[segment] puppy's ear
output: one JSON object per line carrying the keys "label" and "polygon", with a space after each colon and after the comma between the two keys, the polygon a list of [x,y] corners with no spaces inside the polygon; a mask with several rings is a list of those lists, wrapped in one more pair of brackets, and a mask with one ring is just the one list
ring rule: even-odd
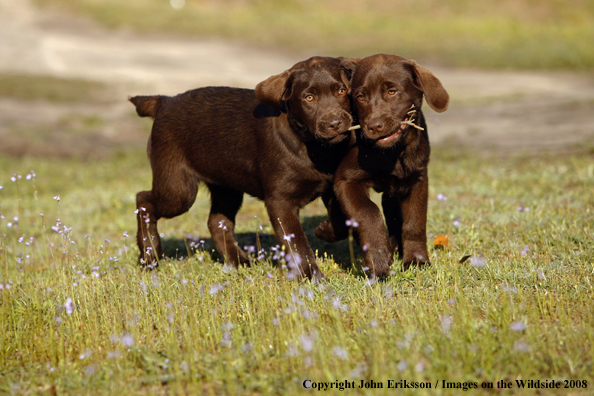
{"label": "puppy's ear", "polygon": [[447,110],[449,102],[449,95],[438,78],[433,75],[430,71],[416,64],[416,61],[410,60],[414,73],[420,86],[418,87],[424,94],[427,102],[431,108],[437,112],[443,112]]}
{"label": "puppy's ear", "polygon": [[289,81],[291,74],[291,70],[287,70],[282,73],[270,77],[256,86],[255,93],[258,100],[274,108],[283,110],[283,100],[290,96]]}
{"label": "puppy's ear", "polygon": [[356,65],[360,60],[360,58],[352,58],[340,57],[338,58],[341,62],[341,77],[344,83],[350,88],[350,81],[352,77],[354,70],[355,72]]}

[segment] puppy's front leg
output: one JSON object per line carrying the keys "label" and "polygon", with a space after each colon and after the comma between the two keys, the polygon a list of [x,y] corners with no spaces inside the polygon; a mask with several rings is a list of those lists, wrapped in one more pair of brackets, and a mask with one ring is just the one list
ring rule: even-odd
{"label": "puppy's front leg", "polygon": [[299,208],[291,204],[284,200],[266,200],[265,203],[270,219],[280,244],[285,247],[285,256],[287,260],[287,264],[294,270],[299,271],[300,275],[318,281],[322,279],[324,275],[317,265],[314,254],[309,244],[299,219]]}
{"label": "puppy's front leg", "polygon": [[397,196],[391,196],[386,193],[383,193],[381,203],[388,231],[388,237],[391,249],[394,253],[398,253],[400,260],[403,256],[402,235],[402,227],[403,223],[401,207],[401,203]]}
{"label": "puppy's front leg", "polygon": [[208,226],[218,252],[225,258],[226,262],[236,268],[241,264],[249,265],[250,261],[247,255],[238,245],[235,238],[235,225],[236,215],[242,205],[243,197],[243,192],[212,184],[207,184],[211,193],[211,208],[208,221]]}
{"label": "puppy's front leg", "polygon": [[412,265],[419,265],[430,264],[427,248],[426,232],[428,197],[428,178],[426,168],[417,181],[412,187],[410,193],[401,199],[403,220],[402,233],[403,255],[403,264],[405,271]]}
{"label": "puppy's front leg", "polygon": [[373,274],[379,277],[386,277],[389,273],[389,268],[393,260],[392,250],[390,248],[384,224],[384,220],[380,210],[374,202],[370,199],[368,187],[364,183],[351,182],[344,180],[340,180],[335,183],[335,191],[342,208],[347,217],[355,220],[358,224],[357,228],[361,245],[364,251],[364,258],[366,266],[370,268]]}
{"label": "puppy's front leg", "polygon": [[326,207],[328,214],[328,219],[317,226],[315,230],[315,234],[318,239],[331,243],[346,239],[348,236],[348,228],[345,223],[347,218],[343,212],[337,199],[333,191],[321,197]]}

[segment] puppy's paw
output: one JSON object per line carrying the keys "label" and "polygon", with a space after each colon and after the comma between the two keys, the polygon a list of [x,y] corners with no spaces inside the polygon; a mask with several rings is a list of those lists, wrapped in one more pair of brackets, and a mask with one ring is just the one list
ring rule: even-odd
{"label": "puppy's paw", "polygon": [[319,269],[313,271],[313,275],[311,279],[312,283],[316,284],[320,284],[325,282],[326,281],[326,277]]}
{"label": "puppy's paw", "polygon": [[432,264],[430,263],[427,252],[421,253],[416,252],[410,255],[406,255],[403,260],[403,269],[408,270],[412,266],[420,268],[424,267],[428,267]]}
{"label": "puppy's paw", "polygon": [[140,265],[142,270],[149,271],[153,270],[158,268],[158,262],[155,256],[153,255],[142,255],[142,253],[139,257],[138,261]]}
{"label": "puppy's paw", "polygon": [[370,274],[376,279],[379,280],[386,278],[390,273],[390,268],[392,264],[393,260],[393,255],[391,251],[385,248],[381,249],[370,248],[364,252],[365,260],[365,266],[370,270]]}
{"label": "puppy's paw", "polygon": [[392,235],[390,236],[389,236],[388,240],[390,248],[393,253],[399,253],[399,245],[397,237],[393,235]]}
{"label": "puppy's paw", "polygon": [[339,235],[335,232],[334,228],[329,220],[326,220],[318,226],[315,230],[315,235],[317,238],[329,243],[337,242],[346,238],[346,236]]}

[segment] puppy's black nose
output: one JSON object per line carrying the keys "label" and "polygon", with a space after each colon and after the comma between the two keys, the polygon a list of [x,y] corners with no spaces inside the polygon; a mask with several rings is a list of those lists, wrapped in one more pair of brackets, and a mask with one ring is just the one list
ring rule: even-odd
{"label": "puppy's black nose", "polygon": [[368,129],[369,129],[377,133],[382,133],[385,127],[385,124],[381,118],[372,118],[367,124]]}

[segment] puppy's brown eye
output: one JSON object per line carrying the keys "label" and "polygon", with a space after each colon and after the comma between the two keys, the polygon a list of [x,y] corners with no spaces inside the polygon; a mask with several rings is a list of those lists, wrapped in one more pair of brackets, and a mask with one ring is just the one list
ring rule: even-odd
{"label": "puppy's brown eye", "polygon": [[341,96],[345,94],[346,94],[346,89],[344,88],[340,88],[338,91],[338,95]]}
{"label": "puppy's brown eye", "polygon": [[361,94],[360,94],[356,96],[356,99],[361,102],[364,102],[365,100],[364,96]]}
{"label": "puppy's brown eye", "polygon": [[389,89],[391,90],[388,90],[388,94],[391,96],[395,95],[397,91],[398,90],[393,89]]}
{"label": "puppy's brown eye", "polygon": [[314,100],[314,96],[312,95],[307,95],[306,97],[305,95],[305,100],[309,102],[312,102]]}

